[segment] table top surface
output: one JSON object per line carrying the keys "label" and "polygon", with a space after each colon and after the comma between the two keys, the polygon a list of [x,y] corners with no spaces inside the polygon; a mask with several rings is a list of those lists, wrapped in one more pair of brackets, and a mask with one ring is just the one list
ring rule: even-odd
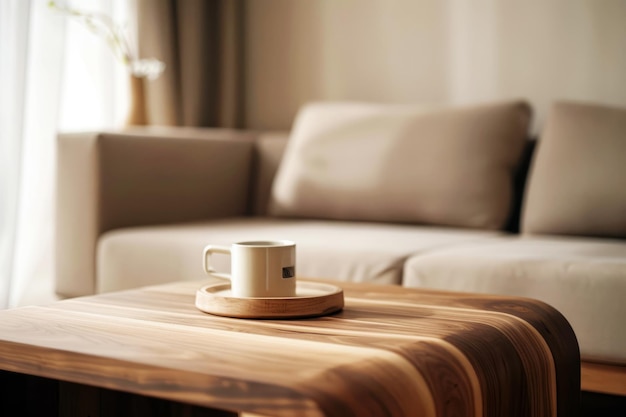
{"label": "table top surface", "polygon": [[343,311],[324,317],[290,320],[256,320],[221,317],[201,312],[194,306],[195,292],[211,280],[183,282],[66,300],[46,306],[33,306],[0,311],[0,369],[190,403],[208,407],[270,415],[357,416],[411,415],[436,416],[453,415],[576,415],[578,405],[574,400],[580,388],[580,359],[575,335],[562,315],[544,303],[527,299],[411,289],[394,286],[332,282],[344,289],[345,305]]}

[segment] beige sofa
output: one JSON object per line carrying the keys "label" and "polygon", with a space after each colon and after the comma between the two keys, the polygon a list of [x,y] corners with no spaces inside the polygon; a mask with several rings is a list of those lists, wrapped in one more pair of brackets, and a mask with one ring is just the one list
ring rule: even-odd
{"label": "beige sofa", "polygon": [[[317,103],[303,107],[290,132],[260,132],[217,129],[164,128],[136,128],[123,131],[58,135],[57,293],[66,296],[77,296],[178,280],[203,280],[201,249],[209,243],[221,244],[250,239],[291,239],[297,242],[297,275],[451,290],[515,295],[540,299],[559,309],[575,328],[584,361],[618,364],[607,369],[618,377],[609,392],[626,395],[626,325],[626,155],[626,110],[579,103],[556,103],[550,114],[537,146],[527,139],[531,110],[524,102],[515,101],[471,106],[435,109],[356,103]],[[221,268],[228,269],[228,260],[223,258]],[[531,169],[526,171],[533,148]]]}

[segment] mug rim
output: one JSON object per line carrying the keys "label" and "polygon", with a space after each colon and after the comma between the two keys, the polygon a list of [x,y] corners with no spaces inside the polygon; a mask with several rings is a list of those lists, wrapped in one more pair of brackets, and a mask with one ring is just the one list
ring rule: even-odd
{"label": "mug rim", "polygon": [[233,247],[234,246],[245,248],[263,248],[284,247],[295,246],[295,242],[290,240],[251,240],[249,241],[245,241],[237,242],[233,243]]}

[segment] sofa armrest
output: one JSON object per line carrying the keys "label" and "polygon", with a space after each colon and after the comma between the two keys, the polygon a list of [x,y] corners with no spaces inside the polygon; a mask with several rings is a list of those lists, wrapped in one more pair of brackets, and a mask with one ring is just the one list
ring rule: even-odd
{"label": "sofa armrest", "polygon": [[96,247],[99,236],[109,230],[124,227],[191,221],[219,217],[245,215],[249,204],[250,174],[255,132],[220,129],[162,128],[149,127],[113,132],[62,134],[58,135],[56,262],[56,292],[64,296],[76,296],[96,293],[95,265]]}

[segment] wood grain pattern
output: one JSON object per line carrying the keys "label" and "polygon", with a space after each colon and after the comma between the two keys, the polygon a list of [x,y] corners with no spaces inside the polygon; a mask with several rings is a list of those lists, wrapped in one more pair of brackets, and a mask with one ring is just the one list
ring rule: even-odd
{"label": "wood grain pattern", "polygon": [[0,369],[129,392],[225,410],[282,416],[578,416],[580,388],[580,361],[577,343],[572,329],[560,313],[537,300],[409,289],[399,287],[341,283],[346,304],[341,312],[323,317],[293,320],[243,320],[210,315],[199,311],[194,304],[196,289],[211,282],[185,282],[68,300],[43,307],[29,307],[0,312]]}
{"label": "wood grain pattern", "polygon": [[588,362],[582,362],[581,369],[582,389],[586,391],[602,393],[622,396],[626,396],[626,366],[622,365],[613,365]]}

